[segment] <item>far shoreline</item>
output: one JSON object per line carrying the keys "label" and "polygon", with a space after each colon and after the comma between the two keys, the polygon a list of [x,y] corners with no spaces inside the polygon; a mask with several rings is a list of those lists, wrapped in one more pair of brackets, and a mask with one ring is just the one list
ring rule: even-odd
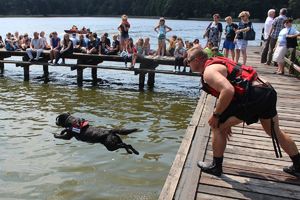
{"label": "far shoreline", "polygon": [[[115,18],[119,18],[122,16],[120,15],[77,15],[0,15],[0,18],[43,18],[76,18],[86,18],[93,17],[104,18],[108,17]],[[185,18],[169,17],[165,17],[166,19],[171,20],[183,20],[202,21],[210,21],[213,19],[211,18]],[[158,19],[162,16],[133,16],[129,15],[128,14],[129,18],[146,19]],[[259,19],[251,19],[252,22],[262,23],[263,21]],[[234,21],[239,21],[239,19],[237,18],[233,18]],[[224,18],[222,21],[222,19],[219,21],[225,22]]]}

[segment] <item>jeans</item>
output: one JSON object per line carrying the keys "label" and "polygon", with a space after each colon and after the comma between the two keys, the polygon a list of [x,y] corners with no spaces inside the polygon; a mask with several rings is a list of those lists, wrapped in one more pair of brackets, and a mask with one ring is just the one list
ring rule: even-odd
{"label": "jeans", "polygon": [[26,52],[29,58],[32,59],[33,59],[33,57],[32,53],[35,52],[36,52],[36,59],[40,59],[39,58],[43,51],[43,49],[33,49],[30,48],[26,49]]}

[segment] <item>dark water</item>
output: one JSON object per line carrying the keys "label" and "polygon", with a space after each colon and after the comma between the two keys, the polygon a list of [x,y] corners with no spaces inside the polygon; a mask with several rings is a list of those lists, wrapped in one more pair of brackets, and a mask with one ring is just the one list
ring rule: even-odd
{"label": "dark water", "polygon": [[[50,74],[51,82],[47,85],[34,78],[42,74],[41,67],[33,66],[30,73],[31,77],[30,83],[23,83],[23,70],[12,65],[6,65],[4,77],[0,77],[0,185],[0,199],[45,199],[49,200],[74,199],[97,199],[148,200],[157,199],[163,185],[197,103],[197,99],[199,95],[199,77],[174,76],[157,74],[154,91],[146,90],[142,92],[138,91],[138,76],[134,76],[132,72],[123,72],[107,70],[98,70],[98,76],[110,82],[93,89],[90,82],[84,82],[84,88],[76,88],[76,72],[67,68],[55,67],[50,67]],[[140,152],[139,156],[126,154],[124,150],[109,152],[100,144],[93,145],[77,141],[73,139],[69,141],[54,139],[52,134],[62,131],[55,124],[55,119],[58,114],[66,111],[89,120],[92,125],[111,128],[139,128],[139,131],[123,138],[124,142],[131,144]],[[80,27],[84,25],[91,28],[99,33],[106,31],[110,34],[116,33],[116,28],[120,20],[116,18],[5,18],[0,20],[2,26],[1,35],[8,31],[13,32],[17,30],[21,33],[44,30],[48,33],[55,30],[62,34],[64,30],[75,24]],[[202,35],[203,28],[207,26],[208,22],[171,20],[166,23],[174,29],[170,35],[175,34],[191,40]],[[131,19],[132,25],[131,34],[136,38],[143,36],[149,36],[155,47],[156,41],[153,29],[158,20],[146,19]],[[86,69],[84,73],[84,79],[90,79],[90,70]],[[112,65],[119,65],[115,63],[104,63]]]}

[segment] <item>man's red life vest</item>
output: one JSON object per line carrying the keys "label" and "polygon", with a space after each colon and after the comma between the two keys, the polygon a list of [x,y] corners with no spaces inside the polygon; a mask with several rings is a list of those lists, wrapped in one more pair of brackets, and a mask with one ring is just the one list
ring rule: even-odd
{"label": "man's red life vest", "polygon": [[[232,60],[224,57],[213,57],[209,59],[208,59],[205,64],[204,66],[205,68],[211,65],[216,64],[221,64],[225,66],[226,66],[228,72],[227,79],[233,86],[235,90],[235,94],[234,96],[235,98],[242,97],[247,91],[249,87],[252,83],[253,81],[257,80],[257,72],[251,66],[247,66],[236,63]],[[202,89],[206,92],[216,97],[219,97],[219,92],[214,89],[204,82],[203,77],[202,78]]]}

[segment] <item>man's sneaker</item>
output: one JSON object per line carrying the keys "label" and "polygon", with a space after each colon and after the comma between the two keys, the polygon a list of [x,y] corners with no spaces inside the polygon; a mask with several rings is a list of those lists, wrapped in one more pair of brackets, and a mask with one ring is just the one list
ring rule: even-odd
{"label": "man's sneaker", "polygon": [[284,166],[283,171],[290,174],[294,176],[300,177],[300,167],[294,167],[294,165],[290,165],[292,166],[285,167]]}
{"label": "man's sneaker", "polygon": [[209,163],[207,163],[200,161],[196,164],[199,165],[197,166],[201,168],[203,172],[217,176],[221,176],[222,172],[223,173],[222,169],[222,165],[218,166],[213,162],[208,164]]}

